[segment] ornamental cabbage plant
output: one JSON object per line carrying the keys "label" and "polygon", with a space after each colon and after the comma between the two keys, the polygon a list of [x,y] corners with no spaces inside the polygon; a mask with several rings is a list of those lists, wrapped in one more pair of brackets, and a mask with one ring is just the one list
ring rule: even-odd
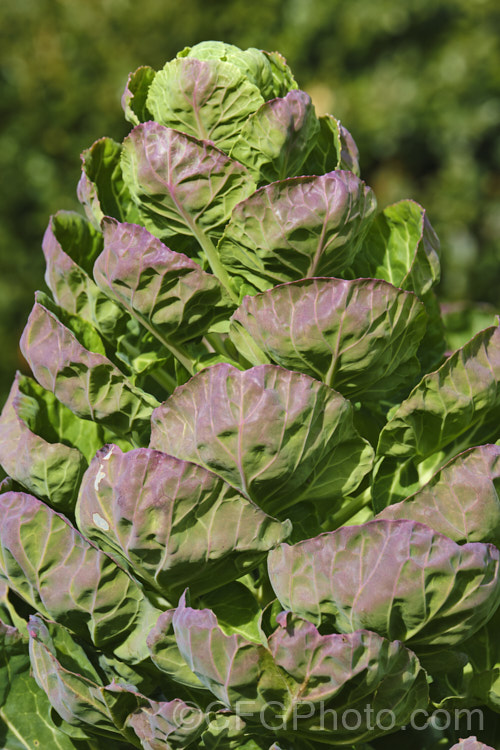
{"label": "ornamental cabbage plant", "polygon": [[[378,211],[373,191],[360,179],[356,143],[334,116],[319,116],[280,55],[210,41],[184,50],[159,72],[145,66],[130,75],[123,97],[124,114],[133,127],[122,143],[103,137],[83,153],[78,195],[86,215],[61,211],[51,218],[43,242],[48,293],[38,292],[20,344],[33,376],[17,375],[0,420],[0,461],[5,474],[0,487],[0,732],[3,748],[114,749],[317,750],[326,746],[373,750],[396,747],[484,749],[500,741],[493,728],[500,709],[500,433],[500,329],[492,324],[456,351],[448,352],[434,288],[439,279],[439,244],[424,209],[409,199]],[[463,720],[476,708],[485,726]],[[462,711],[462,723],[442,719]],[[441,721],[425,722],[439,711]]]}

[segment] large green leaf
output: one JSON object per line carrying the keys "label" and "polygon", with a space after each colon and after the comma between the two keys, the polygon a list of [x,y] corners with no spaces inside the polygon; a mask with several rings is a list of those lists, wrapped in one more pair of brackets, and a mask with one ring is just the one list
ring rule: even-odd
{"label": "large green leaf", "polygon": [[167,62],[163,69],[157,73],[149,88],[146,105],[156,122],[200,139],[213,142],[220,149],[229,152],[238,135],[250,116],[265,102],[258,88],[233,64],[216,60],[201,60],[190,57],[183,57]]}
{"label": "large green leaf", "polygon": [[374,277],[383,279],[402,289],[416,292],[421,297],[440,279],[439,242],[423,208],[414,201],[406,200],[387,207],[375,219],[368,230],[362,252],[356,256],[352,265],[352,272],[355,277]]}
{"label": "large green leaf", "polygon": [[81,532],[105,551],[116,557],[138,578],[173,602],[187,586],[196,594],[213,589],[238,578],[258,563],[272,547],[285,539],[290,531],[289,523],[283,524],[270,517],[214,474],[199,466],[150,449],[138,449],[123,454],[117,446],[106,446],[96,455],[84,477],[76,510],[77,521]]}
{"label": "large green leaf", "polygon": [[229,365],[219,364],[208,368],[177,389],[172,396],[153,412],[151,447],[182,459],[196,463],[218,474],[269,513],[283,519],[287,508],[306,498],[317,499],[328,496],[334,504],[356,489],[371,467],[372,450],[369,444],[360,438],[353,425],[351,404],[336,392],[310,377],[271,365],[265,365],[242,372]]}
{"label": "large green leaf", "polygon": [[259,109],[246,120],[231,150],[231,157],[245,165],[260,185],[302,174],[306,171],[303,167],[315,142],[320,128],[310,96],[301,91],[292,91],[282,98],[276,98],[263,104]]}
{"label": "large green leaf", "polygon": [[306,373],[334,388],[350,399],[382,399],[389,392],[403,385],[411,385],[421,368],[415,357],[426,323],[426,315],[422,305],[414,294],[404,292],[383,281],[367,279],[352,281],[333,279],[308,279],[283,285],[258,295],[246,297],[231,319],[230,336],[238,351],[254,365],[270,360],[286,368]]}
{"label": "large green leaf", "polygon": [[461,546],[423,524],[407,520],[392,521],[376,520],[358,526],[345,527],[293,545],[283,544],[269,553],[268,564],[271,583],[282,605],[318,624],[325,621],[338,632],[352,632],[360,628],[371,629],[387,638],[407,641],[411,646],[454,645],[469,637],[488,621],[500,603],[499,552],[492,544],[471,543]]}
{"label": "large green leaf", "polygon": [[82,174],[77,188],[78,197],[84,208],[89,220],[98,228],[104,215],[112,216],[123,221],[138,221],[139,213],[131,197],[130,191],[124,181],[120,160],[123,146],[110,138],[104,137],[95,142],[91,147],[82,153]]}
{"label": "large green leaf", "polygon": [[359,155],[357,147],[349,131],[332,115],[326,114],[318,118],[320,128],[314,145],[305,165],[307,173],[319,175],[338,169],[350,171],[359,176],[360,171],[358,159]]}
{"label": "large green leaf", "polygon": [[336,276],[349,266],[360,249],[375,208],[375,199],[372,191],[352,173],[339,171],[320,176],[297,177],[277,182],[262,188],[236,206],[219,244],[218,251],[221,261],[242,287],[241,293],[263,291],[277,284],[313,276]]}
{"label": "large green leaf", "polygon": [[238,68],[245,77],[260,90],[262,97],[266,100],[277,97],[285,96],[287,92],[298,87],[285,60],[279,53],[274,52],[270,53],[253,48],[242,50],[233,45],[217,41],[206,41],[191,47],[187,47],[178,54],[177,58],[194,58],[198,60],[215,61],[219,60],[229,63]]}

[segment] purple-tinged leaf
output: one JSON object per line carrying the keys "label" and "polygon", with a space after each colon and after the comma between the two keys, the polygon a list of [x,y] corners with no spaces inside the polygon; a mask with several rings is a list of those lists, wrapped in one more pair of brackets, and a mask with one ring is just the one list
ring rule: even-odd
{"label": "purple-tinged leaf", "polygon": [[458,743],[454,744],[449,750],[493,750],[495,749],[477,740],[476,736],[472,736],[465,739],[460,739]]}
{"label": "purple-tinged leaf", "polygon": [[0,575],[12,589],[35,609],[87,640],[91,639],[98,646],[120,643],[132,632],[143,612],[152,609],[135,583],[107,556],[92,545],[72,527],[68,521],[35,498],[23,493],[10,492],[0,495],[0,513],[2,520],[0,527]]}
{"label": "purple-tinged leaf", "polygon": [[356,489],[371,467],[373,449],[357,434],[352,421],[352,406],[340,394],[308,376],[270,365],[265,365],[242,372],[226,363],[208,368],[177,389],[169,399],[154,411],[152,421],[151,447],[187,461],[191,461],[216,473],[269,513],[282,518],[288,508],[303,499],[329,497],[333,504]]}
{"label": "purple-tinged leaf", "polygon": [[160,615],[155,625],[147,636],[147,646],[150,652],[152,661],[158,669],[167,674],[173,681],[198,690],[206,690],[204,686],[188,666],[180,653],[176,641],[172,621],[175,610],[171,609],[164,612]]}
{"label": "purple-tinged leaf", "polygon": [[318,118],[320,128],[313,148],[305,165],[306,173],[320,175],[337,169],[350,171],[359,176],[360,171],[358,159],[359,155],[357,147],[349,131],[332,115],[327,114]]}
{"label": "purple-tinged leaf", "polygon": [[268,701],[285,697],[288,691],[285,677],[275,665],[268,649],[263,646],[249,641],[239,634],[226,635],[220,627],[214,614],[210,609],[198,610],[186,606],[184,594],[172,619],[178,647],[189,667],[205,686],[225,705],[235,710],[239,707],[240,711],[249,715],[255,714],[272,715],[278,713]]}
{"label": "purple-tinged leaf", "polygon": [[362,245],[365,233],[375,209],[375,199],[372,191],[351,172],[338,171],[319,176],[296,177],[271,184],[258,190],[234,209],[218,248],[220,259],[231,275],[239,277],[244,290],[262,291],[278,284],[313,276],[336,276],[351,264]]}
{"label": "purple-tinged leaf", "polygon": [[172,251],[145,229],[137,225],[119,223],[112,219],[105,219],[103,223],[104,249],[94,265],[94,276],[99,286],[135,317],[167,347],[204,335],[213,323],[228,316],[231,309],[220,283],[216,277],[203,271],[197,263],[186,256]]}
{"label": "purple-tinged leaf", "polygon": [[246,123],[239,130],[239,136],[235,141],[230,156],[245,165],[260,185],[302,174],[306,171],[304,165],[319,133],[320,128],[311,99],[305,92],[293,90],[282,98],[276,98],[264,103],[246,119]]}
{"label": "purple-tinged leaf", "polygon": [[106,446],[96,455],[84,477],[76,510],[77,524],[84,535],[127,567],[148,586],[163,593],[169,600],[176,600],[187,585],[196,594],[216,588],[240,577],[259,562],[268,550],[289,536],[290,523],[281,523],[270,517],[214,474],[201,467],[151,449],[139,449],[124,453],[116,446]]}
{"label": "purple-tinged leaf", "polygon": [[176,750],[187,747],[196,747],[192,744],[197,740],[207,726],[208,719],[202,710],[179,699],[163,702],[148,699],[144,700],[143,696],[139,696],[146,705],[138,708],[128,716],[125,722],[125,727],[132,729],[141,743],[140,747],[144,750]]}
{"label": "purple-tinged leaf", "polygon": [[138,125],[124,141],[122,163],[125,181],[134,199],[139,206],[147,228],[162,239],[179,233],[192,236],[205,248],[206,235],[216,234],[228,219],[234,206],[253,192],[255,186],[246,169],[209,143],[153,122]]}
{"label": "purple-tinged leaf", "polygon": [[[290,613],[282,612],[278,617],[279,626],[267,641],[275,663],[286,673],[290,691],[286,707],[288,716],[294,720],[282,729],[293,739],[294,733],[310,732],[315,737],[324,741],[329,737],[335,744],[343,742],[355,743],[385,733],[382,727],[374,725],[366,711],[367,704],[375,717],[391,706],[393,711],[393,727],[405,726],[414,711],[427,709],[428,693],[426,676],[416,656],[399,641],[391,642],[373,632],[362,630],[347,634],[321,635],[313,624]],[[362,718],[357,727],[350,725],[349,716],[352,711]]]}
{"label": "purple-tinged leaf", "polygon": [[200,139],[214,143],[220,149],[229,153],[233,144],[247,121],[264,102],[259,90],[238,68],[230,63],[217,60],[203,61],[190,57],[175,59],[167,63],[156,75],[149,88],[147,100],[147,107],[156,122]]}
{"label": "purple-tinged leaf", "polygon": [[88,350],[67,327],[62,324],[53,313],[36,301],[29,318],[20,342],[21,349],[39,383],[79,417],[101,423],[120,435],[129,435],[131,431],[140,434],[148,430],[150,417],[155,401],[153,397],[130,385],[125,377],[103,354]]}
{"label": "purple-tinged leaf", "polygon": [[[85,426],[87,425],[98,439],[97,426],[79,420],[50,394],[28,378],[17,373],[0,418],[0,463],[10,477],[58,509],[73,512],[81,479],[88,463],[74,442],[63,444],[65,427],[73,430],[77,439],[79,432],[85,440]],[[96,439],[94,453],[100,443]]]}
{"label": "purple-tinged leaf", "polygon": [[104,137],[95,142],[91,147],[82,153],[82,173],[77,189],[78,199],[83,206],[90,222],[98,229],[104,215],[112,216],[122,221],[134,221],[138,219],[139,213],[131,198],[130,192],[124,181],[120,161],[122,146],[110,138]]}
{"label": "purple-tinged leaf", "polygon": [[499,551],[491,544],[472,543],[461,546],[423,524],[405,520],[394,521],[377,520],[358,526],[344,527],[291,546],[284,544],[269,553],[268,564],[271,583],[282,606],[317,623],[327,621],[338,631],[347,633],[362,628],[372,630],[392,640],[396,638],[417,646],[454,645],[473,635],[494,613],[500,602]]}
{"label": "purple-tinged leaf", "polygon": [[402,500],[419,489],[428,479],[452,457],[470,447],[493,441],[497,436],[500,417],[500,327],[493,326],[482,331],[446,360],[437,371],[427,374],[399,407],[389,413],[389,420],[380,435],[377,452],[382,459],[379,463],[373,487],[373,497],[376,511]]}
{"label": "purple-tinged leaf", "polygon": [[126,86],[121,101],[123,111],[128,122],[135,126],[142,122],[148,121],[154,119],[146,104],[149,88],[156,74],[155,70],[149,66],[141,66],[134,72],[129,74]]}
{"label": "purple-tinged leaf", "polygon": [[454,458],[432,477],[430,481],[416,493],[397,504],[391,505],[378,514],[378,519],[408,519],[424,523],[459,543],[470,542],[489,542],[500,548],[500,447],[493,445],[485,445],[470,449]]}
{"label": "purple-tinged leaf", "polygon": [[426,316],[423,306],[414,294],[401,291],[384,281],[368,279],[351,281],[336,279],[307,279],[279,286],[258,295],[246,297],[231,319],[230,337],[236,348],[252,365],[260,364],[267,359],[289,369],[303,372],[324,382],[351,399],[379,399],[407,382],[412,373],[418,376],[420,368],[415,356],[426,326]]}

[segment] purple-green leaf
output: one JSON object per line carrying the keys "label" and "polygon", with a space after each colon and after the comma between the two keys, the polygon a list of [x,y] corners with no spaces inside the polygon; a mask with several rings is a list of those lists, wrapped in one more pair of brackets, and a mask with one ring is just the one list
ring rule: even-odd
{"label": "purple-green leaf", "polygon": [[205,334],[212,324],[228,316],[231,309],[222,286],[216,277],[203,271],[197,263],[186,256],[172,251],[145,229],[137,225],[119,223],[112,219],[105,219],[103,223],[104,249],[94,265],[94,276],[100,287],[133,315],[168,348]]}
{"label": "purple-green leaf", "polygon": [[33,608],[98,646],[120,643],[132,632],[143,611],[151,608],[138,587],[114,561],[91,544],[63,517],[34,497],[24,493],[8,492],[0,496],[0,513],[3,521],[0,527],[0,575],[16,593],[28,602]]}
{"label": "purple-green leaf", "polygon": [[274,183],[258,190],[235,208],[218,247],[220,259],[231,275],[239,277],[244,289],[264,290],[278,284],[313,276],[336,276],[349,266],[360,249],[375,208],[375,199],[372,191],[351,172],[338,171],[319,176],[296,177]]}
{"label": "purple-green leaf", "polygon": [[378,514],[378,519],[408,519],[424,523],[459,543],[470,542],[490,542],[500,549],[500,447],[493,445],[485,445],[470,449],[454,458],[432,477],[432,479],[417,492],[399,503],[391,505]]}
{"label": "purple-green leaf", "polygon": [[84,477],[76,510],[77,523],[83,534],[119,560],[150,587],[161,592],[170,600],[176,599],[187,585],[197,594],[216,588],[243,575],[263,558],[268,550],[285,539],[290,532],[289,523],[283,524],[270,517],[214,474],[199,466],[150,449],[139,449],[124,453],[116,446],[106,446],[96,455]]}
{"label": "purple-green leaf", "polygon": [[270,365],[255,367],[243,372],[226,363],[207,368],[177,389],[169,399],[154,411],[152,421],[151,447],[187,461],[192,461],[218,474],[267,512],[282,518],[287,508],[305,498],[317,499],[328,496],[334,503],[355,490],[371,467],[372,450],[368,443],[360,438],[353,425],[351,404],[339,394],[311,377]]}
{"label": "purple-green leaf", "polygon": [[235,66],[230,63],[217,60],[201,60],[191,57],[184,57],[167,62],[163,69],[157,73],[149,88],[147,106],[155,121],[165,126],[178,130],[202,140],[212,142],[223,151],[228,152],[247,121],[264,102],[259,89]]}
{"label": "purple-green leaf", "polygon": [[231,151],[231,157],[245,165],[254,177],[257,183],[261,185],[305,173],[304,165],[319,133],[320,128],[311,99],[304,91],[291,91],[285,97],[273,99],[265,103],[250,116],[246,118],[246,123],[240,129],[239,136],[235,141]]}
{"label": "purple-green leaf", "polygon": [[372,399],[384,397],[389,390],[397,388],[419,373],[419,364],[415,356],[426,326],[426,315],[422,304],[414,294],[401,291],[384,281],[368,279],[351,281],[336,279],[307,279],[279,286],[258,295],[246,297],[231,319],[230,336],[237,349],[254,365],[262,363],[262,357],[289,369],[303,372],[322,381],[351,399]]}
{"label": "purple-green leaf", "polygon": [[324,620],[341,632],[352,632],[361,628],[372,630],[392,640],[396,638],[417,646],[454,645],[473,635],[494,613],[500,602],[499,551],[491,544],[472,543],[461,546],[425,525],[407,520],[375,520],[359,526],[345,527],[293,545],[283,544],[269,553],[268,564],[271,583],[282,605],[318,624]]}
{"label": "purple-green leaf", "polygon": [[131,385],[123,375],[104,354],[88,350],[78,339],[72,331],[60,322],[53,312],[39,302],[35,302],[22,336],[20,346],[37,380],[45,389],[50,391],[77,416],[101,423],[120,435],[129,435],[131,431],[140,434],[148,430],[150,415],[156,403],[154,398]]}

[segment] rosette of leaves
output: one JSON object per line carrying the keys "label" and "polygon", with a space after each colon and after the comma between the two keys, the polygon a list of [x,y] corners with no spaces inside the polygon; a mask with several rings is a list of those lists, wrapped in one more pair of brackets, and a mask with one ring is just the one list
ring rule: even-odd
{"label": "rosette of leaves", "polygon": [[[211,42],[185,50],[158,72],[145,67],[130,75],[122,102],[133,128],[122,144],[103,137],[84,153],[78,193],[87,215],[61,212],[52,217],[43,241],[50,295],[38,293],[20,344],[34,376],[17,375],[0,421],[0,461],[6,476],[0,486],[0,631],[1,637],[0,730],[4,748],[197,748],[287,750],[336,746],[377,749],[411,736],[411,715],[448,706],[500,710],[500,653],[495,635],[500,603],[499,419],[500,331],[490,326],[456,352],[444,352],[443,327],[432,287],[439,279],[438,242],[423,208],[407,200],[378,212],[373,191],[360,180],[355,143],[343,125],[330,115],[319,117],[280,55]],[[464,734],[458,727],[419,734],[420,748],[457,743]],[[472,736],[456,747],[486,747]]]}

